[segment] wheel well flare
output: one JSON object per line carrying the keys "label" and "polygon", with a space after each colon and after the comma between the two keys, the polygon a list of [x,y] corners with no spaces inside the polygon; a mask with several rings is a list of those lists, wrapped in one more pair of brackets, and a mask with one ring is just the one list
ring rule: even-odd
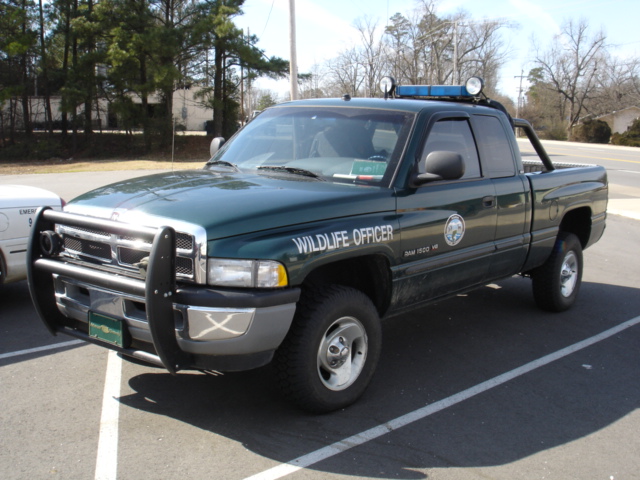
{"label": "wheel well flare", "polygon": [[369,297],[376,307],[380,316],[384,315],[389,306],[391,295],[391,273],[388,259],[381,255],[369,255],[339,261],[322,266],[313,271],[304,281],[303,288],[313,288],[320,284],[337,284],[351,287],[361,291]]}

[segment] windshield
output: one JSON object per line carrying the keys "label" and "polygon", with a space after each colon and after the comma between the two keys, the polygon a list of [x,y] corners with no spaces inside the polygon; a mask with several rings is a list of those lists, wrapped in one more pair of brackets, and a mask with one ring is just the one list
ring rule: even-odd
{"label": "windshield", "polygon": [[379,185],[389,181],[403,149],[414,114],[405,112],[347,107],[291,106],[271,108],[260,114],[233,138],[210,160],[208,168],[231,164],[241,171],[252,171],[305,176],[323,180],[354,183],[369,183]]}

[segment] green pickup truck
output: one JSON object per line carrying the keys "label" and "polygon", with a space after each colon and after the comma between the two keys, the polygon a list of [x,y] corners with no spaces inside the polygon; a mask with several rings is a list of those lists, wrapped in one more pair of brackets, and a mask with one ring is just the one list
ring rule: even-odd
{"label": "green pickup truck", "polygon": [[[385,79],[385,98],[316,99],[283,103],[262,112],[227,142],[220,138],[212,140],[212,156],[202,170],[172,172],[139,178],[95,189],[69,202],[62,213],[43,207],[35,220],[28,252],[29,288],[39,315],[52,334],[64,333],[170,370],[234,371],[251,369],[271,363],[287,397],[304,409],[320,413],[342,408],[356,401],[369,384],[381,352],[381,320],[516,274],[531,277],[535,301],[545,310],[564,311],[576,301],[582,277],[582,251],[600,239],[605,227],[608,190],[606,169],[593,165],[553,165],[527,121],[511,118],[502,106],[482,95],[482,82],[474,77],[466,86],[397,86]],[[527,135],[541,160],[523,162],[514,132],[518,128]]]}

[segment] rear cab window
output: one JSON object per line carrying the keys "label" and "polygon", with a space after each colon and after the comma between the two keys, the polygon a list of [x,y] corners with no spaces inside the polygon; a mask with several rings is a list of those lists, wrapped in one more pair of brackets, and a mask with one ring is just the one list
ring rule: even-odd
{"label": "rear cab window", "polygon": [[516,175],[516,166],[514,162],[514,154],[504,127],[501,121],[496,117],[488,115],[474,115],[472,120],[475,134],[478,141],[478,146],[483,160],[482,164],[486,175],[492,178],[498,178],[511,177]]}

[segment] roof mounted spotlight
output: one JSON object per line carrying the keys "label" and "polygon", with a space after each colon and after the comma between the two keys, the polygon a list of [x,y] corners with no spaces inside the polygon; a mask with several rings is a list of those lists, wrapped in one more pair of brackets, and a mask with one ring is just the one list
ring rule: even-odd
{"label": "roof mounted spotlight", "polygon": [[466,82],[465,86],[468,93],[473,96],[479,96],[482,91],[484,87],[484,82],[482,78],[475,76],[469,78]]}
{"label": "roof mounted spotlight", "polygon": [[379,86],[381,90],[384,94],[384,98],[387,99],[391,95],[392,95],[394,91],[396,86],[395,79],[390,76],[385,76],[380,80]]}

